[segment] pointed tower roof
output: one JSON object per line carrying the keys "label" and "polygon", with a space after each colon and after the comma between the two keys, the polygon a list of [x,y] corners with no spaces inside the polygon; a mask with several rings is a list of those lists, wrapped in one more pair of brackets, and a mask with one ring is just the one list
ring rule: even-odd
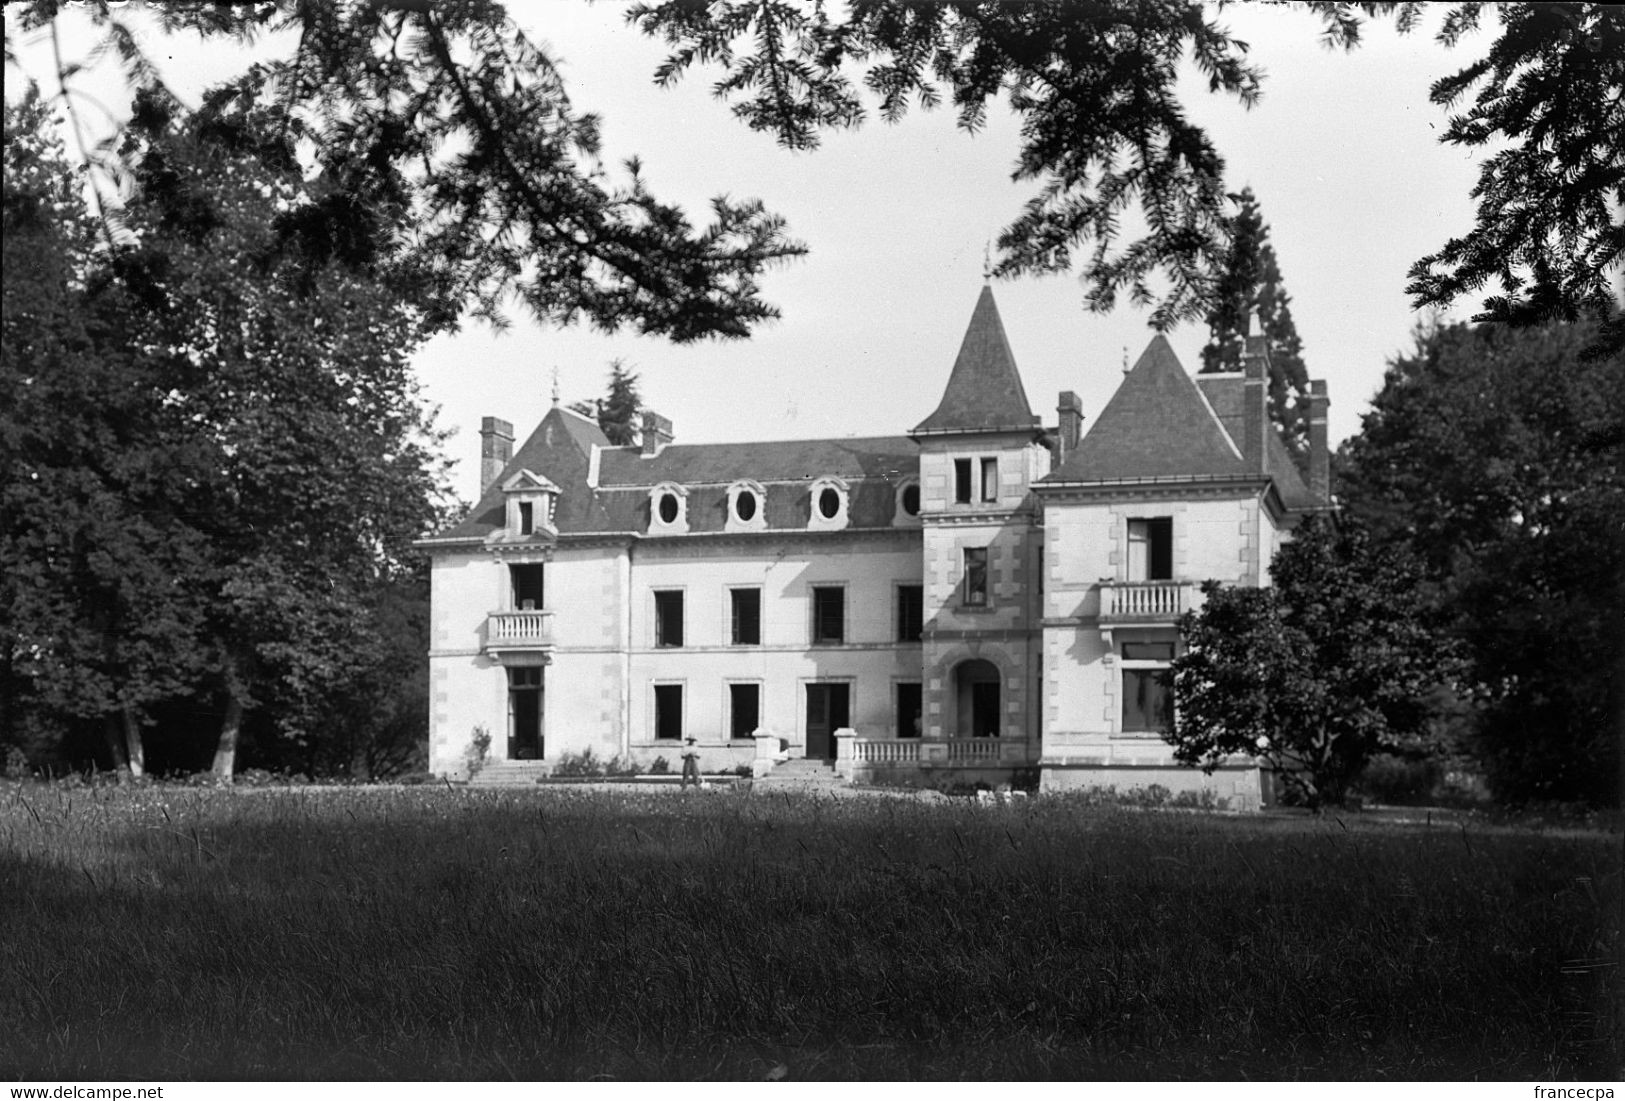
{"label": "pointed tower roof", "polygon": [[1159,334],[1153,339],[1081,442],[1060,468],[1041,481],[1050,482],[1090,482],[1157,477],[1247,475],[1247,467],[1240,452],[1201,390],[1185,371],[1165,337]]}
{"label": "pointed tower roof", "polygon": [[1032,412],[989,285],[984,285],[968,326],[938,409],[913,429],[914,434],[1027,430],[1038,427],[1038,419]]}

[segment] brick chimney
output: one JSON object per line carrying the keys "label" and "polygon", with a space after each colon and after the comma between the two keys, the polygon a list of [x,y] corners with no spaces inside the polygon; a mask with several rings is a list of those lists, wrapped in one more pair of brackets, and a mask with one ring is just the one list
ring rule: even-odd
{"label": "brick chimney", "polygon": [[1063,463],[1067,457],[1075,451],[1081,439],[1084,419],[1080,400],[1077,394],[1071,391],[1060,392],[1057,410],[1059,418],[1059,446],[1056,465]]}
{"label": "brick chimney", "polygon": [[1268,417],[1268,390],[1269,362],[1266,338],[1256,332],[1258,325],[1255,312],[1249,318],[1243,353],[1243,437],[1241,449],[1245,465],[1250,472],[1263,473],[1265,469],[1266,433],[1271,430]]}
{"label": "brick chimney", "polygon": [[644,411],[642,421],[642,454],[646,457],[651,457],[659,453],[661,449],[672,442],[674,438],[672,422],[667,418],[651,411]]}
{"label": "brick chimney", "polygon": [[1309,464],[1309,488],[1318,503],[1328,506],[1331,502],[1331,494],[1327,426],[1327,412],[1329,401],[1324,380],[1311,380],[1309,384],[1308,408]]}
{"label": "brick chimney", "polygon": [[482,493],[497,481],[502,471],[512,458],[514,438],[512,425],[504,420],[489,416],[482,419],[480,432],[481,446],[481,473],[480,488]]}

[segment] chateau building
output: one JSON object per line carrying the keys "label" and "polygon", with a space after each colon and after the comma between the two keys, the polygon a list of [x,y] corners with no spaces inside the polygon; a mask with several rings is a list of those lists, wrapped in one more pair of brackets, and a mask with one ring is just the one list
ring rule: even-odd
{"label": "chateau building", "polygon": [[544,770],[568,753],[674,765],[691,737],[706,770],[746,764],[763,773],[788,756],[829,760],[854,779],[1006,779],[1017,769],[1039,769],[1043,789],[1161,785],[1172,791],[1206,791],[1238,808],[1257,806],[1267,787],[1255,762],[1237,759],[1211,776],[1176,765],[1160,733],[1171,707],[1165,673],[1178,647],[1176,619],[1199,601],[1201,581],[1266,585],[1271,557],[1305,514],[1329,505],[1324,384],[1312,383],[1307,484],[1266,415],[1267,371],[1262,338],[1250,338],[1243,373],[1188,376],[1164,338],[1155,337],[1087,432],[1077,395],[1061,393],[1053,427],[1033,415],[990,288],[983,287],[937,408],[903,436],[703,445],[676,444],[669,420],[646,413],[640,446],[613,447],[594,422],[556,404],[516,451],[510,424],[492,417],[482,423],[482,496],[465,521],[421,544],[432,554],[431,770],[466,776],[477,731],[490,736],[487,769]]}

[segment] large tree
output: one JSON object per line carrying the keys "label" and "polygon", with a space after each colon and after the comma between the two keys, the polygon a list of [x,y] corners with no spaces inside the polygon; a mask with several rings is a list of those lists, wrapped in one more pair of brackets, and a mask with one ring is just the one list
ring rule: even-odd
{"label": "large tree", "polygon": [[[421,589],[408,543],[437,519],[441,485],[436,439],[411,378],[408,358],[434,325],[429,313],[400,294],[382,257],[370,264],[288,248],[288,228],[320,193],[298,164],[295,126],[248,85],[216,91],[198,113],[175,113],[161,96],[142,95],[122,154],[133,170],[118,243],[92,251],[68,212],[59,219],[30,185],[29,161],[7,149],[7,223],[41,223],[32,238],[6,236],[6,366],[21,400],[0,415],[13,466],[5,479],[8,658],[35,711],[129,722],[160,702],[192,696],[214,701],[222,716],[214,765],[229,778],[246,715],[268,705],[276,732],[294,745],[321,737],[360,684],[393,677],[380,666],[399,656],[380,624],[400,621],[387,594]],[[27,298],[33,269],[14,259],[14,245],[35,247],[70,274]],[[8,131],[38,122],[37,106],[8,111]]]}
{"label": "large tree", "polygon": [[202,570],[207,551],[195,531],[177,522],[167,502],[189,491],[158,395],[167,391],[150,362],[127,345],[122,320],[103,311],[87,286],[93,275],[94,224],[82,204],[81,178],[68,166],[43,103],[32,96],[5,110],[4,171],[4,303],[0,353],[0,449],[5,473],[0,482],[0,736],[37,752],[51,749],[55,737],[22,733],[41,726],[42,712],[106,726],[113,761],[140,775],[144,758],[142,730],[152,707],[185,691],[201,667],[196,639],[205,611],[194,590],[179,581]]}
{"label": "large tree", "polygon": [[[813,148],[822,128],[858,125],[867,116],[860,84],[888,121],[949,101],[965,129],[975,131],[1001,96],[1022,120],[1022,143],[1015,178],[1039,183],[1040,193],[1000,235],[999,275],[1069,270],[1081,258],[1091,309],[1110,310],[1125,292],[1136,305],[1155,305],[1151,321],[1160,329],[1206,316],[1227,249],[1222,156],[1203,129],[1190,121],[1175,89],[1180,62],[1188,55],[1207,78],[1209,89],[1251,105],[1258,99],[1262,73],[1221,22],[1222,7],[1191,0],[1038,0],[1021,4],[982,0],[921,4],[900,0],[857,0],[849,5],[805,7],[775,0],[634,3],[627,19],[673,47],[655,78],[668,84],[696,66],[721,69],[715,88],[743,121],[794,149]],[[1625,9],[1606,4],[1469,3],[1450,6],[1436,37],[1455,47],[1493,11],[1501,30],[1485,55],[1435,83],[1430,98],[1448,108],[1473,93],[1472,104],[1452,117],[1440,140],[1468,148],[1494,148],[1480,175],[1476,226],[1414,265],[1410,290],[1418,304],[1448,304],[1496,280],[1504,292],[1489,301],[1487,314],[1523,320],[1606,311],[1625,250],[1619,212],[1625,205]],[[1393,16],[1407,34],[1423,23],[1423,4],[1315,2],[1327,46],[1355,47],[1367,16]],[[1137,205],[1146,232],[1125,241],[1125,214]]]}
{"label": "large tree", "polygon": [[1360,527],[1316,516],[1302,524],[1271,566],[1272,586],[1259,588],[1205,584],[1203,606],[1180,622],[1184,651],[1173,663],[1174,725],[1164,734],[1181,762],[1211,770],[1235,755],[1264,761],[1310,807],[1342,803],[1349,785],[1374,753],[1413,751],[1428,733],[1428,695],[1454,673],[1453,651],[1431,626],[1427,602],[1417,599],[1422,575],[1408,559],[1374,543]]}
{"label": "large tree", "polygon": [[1307,398],[1309,377],[1302,356],[1302,343],[1295,326],[1269,231],[1251,187],[1233,197],[1237,208],[1229,221],[1229,250],[1207,321],[1211,338],[1202,350],[1202,372],[1241,371],[1246,338],[1255,317],[1269,352],[1268,402],[1270,416],[1295,457],[1306,464],[1308,448]]}
{"label": "large tree", "polygon": [[[609,331],[625,326],[683,341],[711,336],[742,337],[777,312],[759,295],[758,278],[767,267],[804,251],[755,200],[713,199],[710,224],[696,227],[684,211],[653,196],[633,159],[617,182],[601,167],[598,119],[575,110],[549,52],[522,32],[500,4],[487,0],[393,0],[351,4],[290,0],[252,5],[158,5],[144,10],[163,32],[253,42],[280,34],[295,41],[290,55],[262,61],[243,74],[240,84],[280,110],[322,188],[296,197],[281,227],[288,251],[383,266],[399,291],[426,305],[435,328],[453,327],[466,309],[501,325],[505,300],[516,294],[537,318],[562,324],[584,320]],[[101,46],[121,60],[131,88],[172,109],[160,65],[144,53],[124,5],[97,0],[84,6],[101,30]],[[12,32],[57,31],[63,0],[35,0],[6,21],[8,65],[17,64]],[[129,163],[106,147],[96,163],[117,177],[128,171]],[[56,77],[70,87],[72,71]]]}
{"label": "large tree", "polygon": [[[1222,23],[1222,7],[1193,0],[1037,0],[1033,2],[862,0],[837,8],[770,0],[634,3],[627,20],[673,47],[655,77],[669,84],[695,65],[721,68],[715,87],[742,120],[793,148],[814,148],[824,127],[858,125],[867,115],[861,84],[888,120],[950,100],[966,130],[977,130],[1000,97],[1023,119],[1017,178],[1037,182],[1041,191],[1000,236],[999,275],[1069,270],[1081,260],[1091,308],[1109,311],[1125,293],[1162,329],[1207,315],[1226,252],[1224,159],[1175,93],[1181,60],[1193,59],[1213,91],[1255,104],[1263,73]],[[503,292],[516,288],[540,316],[691,337],[741,334],[772,312],[755,294],[762,266],[801,251],[757,204],[714,201],[714,224],[697,232],[678,209],[652,199],[634,165],[618,189],[592,166],[598,145],[596,119],[574,113],[548,54],[526,38],[494,0],[393,0],[351,5],[289,0],[280,4],[158,8],[163,29],[248,40],[279,29],[297,35],[295,55],[254,69],[319,130],[323,162],[346,186],[310,218],[313,241],[371,226],[381,200],[408,198],[413,217],[391,224],[396,240],[426,249],[425,280],[453,303],[473,298],[495,317]],[[1434,83],[1432,102],[1456,110],[1440,140],[1490,153],[1480,173],[1477,224],[1414,265],[1410,290],[1419,305],[1444,305],[1499,283],[1484,315],[1524,322],[1607,312],[1625,251],[1618,211],[1625,206],[1625,10],[1602,3],[1464,3],[1448,7],[1435,37],[1452,48],[1471,39],[1490,10],[1500,28],[1485,54]],[[1315,0],[1326,46],[1355,48],[1368,17],[1391,17],[1406,34],[1423,25],[1424,4]],[[89,4],[135,83],[157,85],[160,73],[105,0]],[[62,0],[35,0],[8,26],[26,31],[54,22]],[[1125,215],[1136,209],[1145,232],[1125,240]]]}
{"label": "large tree", "polygon": [[1415,350],[1394,359],[1360,431],[1338,453],[1340,497],[1347,512],[1369,526],[1386,544],[1414,552],[1437,582],[1437,604],[1452,633],[1467,645],[1478,687],[1477,742],[1498,795],[1508,799],[1581,799],[1607,804],[1618,800],[1615,726],[1620,704],[1625,598],[1625,353],[1595,358],[1596,325],[1589,323],[1522,329],[1495,324],[1431,326],[1418,331]]}

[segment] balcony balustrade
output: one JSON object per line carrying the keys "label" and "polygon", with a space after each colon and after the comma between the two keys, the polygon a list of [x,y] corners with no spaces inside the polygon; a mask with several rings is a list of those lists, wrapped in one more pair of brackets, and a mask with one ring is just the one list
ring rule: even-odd
{"label": "balcony balustrade", "polygon": [[487,619],[484,647],[486,652],[498,658],[504,652],[545,652],[553,649],[553,612],[545,610],[524,610],[490,613]]}
{"label": "balcony balustrade", "polygon": [[1186,612],[1192,609],[1196,587],[1190,582],[1170,580],[1124,582],[1110,581],[1100,583],[1100,623],[1105,624],[1173,624]]}

